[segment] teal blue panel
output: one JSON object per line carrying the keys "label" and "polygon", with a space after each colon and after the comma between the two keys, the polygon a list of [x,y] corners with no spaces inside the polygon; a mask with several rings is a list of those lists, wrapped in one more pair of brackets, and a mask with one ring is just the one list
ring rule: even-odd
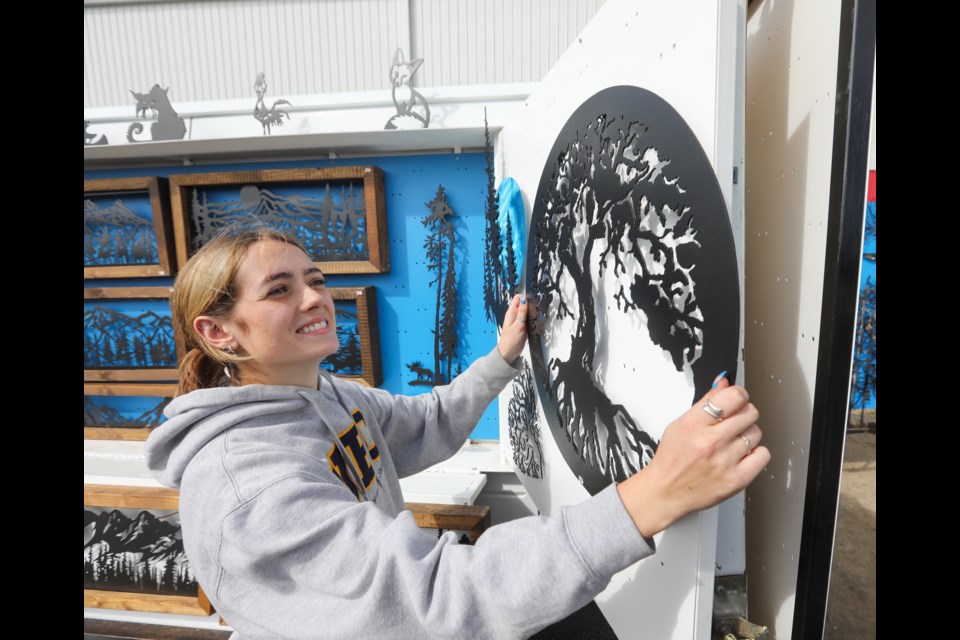
{"label": "teal blue panel", "polygon": [[[457,237],[457,276],[460,316],[460,358],[464,367],[496,346],[496,328],[484,318],[483,296],[484,210],[486,195],[485,159],[482,153],[465,153],[284,162],[141,168],[136,169],[85,172],[85,179],[142,176],[167,176],[177,174],[303,167],[322,168],[341,166],[374,165],[384,170],[390,266],[390,272],[382,274],[328,275],[327,282],[330,287],[373,285],[376,289],[383,382],[381,387],[393,393],[414,395],[430,391],[429,387],[410,385],[418,376],[405,365],[418,360],[430,369],[433,361],[433,339],[437,294],[429,283],[434,276],[426,269],[423,245],[427,235],[422,219],[430,212],[425,204],[434,198],[439,185],[443,186],[454,212]],[[497,404],[493,401],[471,436],[482,439],[499,438]],[[159,284],[159,280],[130,280],[121,281],[126,286]],[[97,281],[95,287],[121,283]]]}

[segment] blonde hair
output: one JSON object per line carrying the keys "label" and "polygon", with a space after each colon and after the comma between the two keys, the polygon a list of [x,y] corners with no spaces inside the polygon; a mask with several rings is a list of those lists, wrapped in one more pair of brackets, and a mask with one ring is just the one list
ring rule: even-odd
{"label": "blonde hair", "polygon": [[281,230],[259,224],[243,224],[227,227],[192,256],[180,271],[176,279],[170,301],[174,331],[184,346],[186,353],[179,366],[179,381],[177,394],[181,395],[197,389],[211,388],[239,382],[240,371],[236,365],[249,357],[223,351],[208,344],[196,331],[193,320],[204,315],[224,320],[231,316],[237,297],[236,274],[249,247],[263,240],[275,240],[295,246],[307,253],[299,239]]}

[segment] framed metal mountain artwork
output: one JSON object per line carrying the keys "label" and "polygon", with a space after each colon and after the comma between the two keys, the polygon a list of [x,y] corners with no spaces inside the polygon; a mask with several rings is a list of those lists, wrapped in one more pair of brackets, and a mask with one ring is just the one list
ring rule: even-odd
{"label": "framed metal mountain artwork", "polygon": [[152,429],[164,421],[163,410],[176,394],[176,383],[106,383],[92,382],[84,384],[84,439],[99,440],[145,440]]}
{"label": "framed metal mountain artwork", "polygon": [[339,377],[353,380],[371,387],[379,386],[382,382],[378,325],[377,320],[376,291],[371,285],[363,287],[333,287],[329,289],[335,302],[336,314],[336,329],[340,344],[338,351],[324,360],[321,364],[322,368]]}
{"label": "framed metal mountain artwork", "polygon": [[180,352],[175,340],[169,302],[170,287],[111,287],[109,288],[84,288],[84,382],[173,381],[177,379],[178,356]]}
{"label": "framed metal mountain artwork", "polygon": [[166,179],[154,177],[84,180],[84,279],[99,278],[167,276],[173,274],[173,238],[169,208],[169,195]]}
{"label": "framed metal mountain artwork", "polygon": [[291,233],[301,241],[316,264],[327,274],[380,273],[389,271],[383,171],[376,167],[358,166],[321,169],[308,168],[176,175],[170,179],[174,230],[178,260],[182,263],[193,253],[227,227],[266,225]]}
{"label": "framed metal mountain artwork", "polygon": [[179,519],[179,491],[173,488],[85,484],[84,489],[84,607],[132,610],[187,615],[208,616],[214,610],[198,583],[184,550]]}

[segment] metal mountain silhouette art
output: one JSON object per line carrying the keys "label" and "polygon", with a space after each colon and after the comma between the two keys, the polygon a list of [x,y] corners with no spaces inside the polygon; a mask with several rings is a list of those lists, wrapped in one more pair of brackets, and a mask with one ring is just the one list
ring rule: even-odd
{"label": "metal mountain silhouette art", "polygon": [[84,310],[84,369],[109,368],[171,368],[177,366],[171,318],[149,310],[133,316],[99,305],[95,305]]}
{"label": "metal mountain silhouette art", "polygon": [[102,208],[93,200],[84,200],[84,266],[95,266],[141,264],[157,264],[159,260],[155,232],[152,222],[137,215],[120,200],[116,200],[112,205]]}
{"label": "metal mountain silhouette art", "polygon": [[337,324],[336,329],[339,342],[339,347],[337,351],[329,356],[321,363],[321,367],[333,374],[347,376],[363,374],[362,353],[357,313],[338,305],[335,310]]}
{"label": "metal mountain silhouette art", "polygon": [[197,594],[197,585],[184,550],[179,526],[158,517],[148,511],[141,511],[132,519],[116,509],[96,513],[84,508],[84,588],[131,590],[159,593]]}
{"label": "metal mountain silhouette art", "polygon": [[84,230],[87,231],[102,225],[121,227],[128,229],[139,229],[144,227],[152,229],[152,223],[148,220],[137,215],[120,200],[116,200],[114,204],[108,207],[102,208],[95,202],[89,199],[84,201]]}
{"label": "metal mountain silhouette art", "polygon": [[84,399],[84,426],[126,426],[127,420],[115,407],[95,405],[90,398],[85,396]]}
{"label": "metal mountain silhouette art", "polygon": [[164,419],[163,410],[170,400],[166,398],[157,398],[156,406],[136,416],[128,416],[108,404],[98,404],[90,396],[84,396],[84,426],[138,428],[158,426]]}
{"label": "metal mountain silhouette art", "polygon": [[253,185],[246,185],[240,188],[234,199],[224,199],[212,192],[193,189],[191,207],[192,239],[194,252],[223,229],[235,224],[274,227],[292,234],[301,241],[314,261],[349,260],[368,260],[366,205],[363,185],[359,182],[347,182],[332,186],[329,182],[325,186],[322,197],[305,194],[282,195]]}

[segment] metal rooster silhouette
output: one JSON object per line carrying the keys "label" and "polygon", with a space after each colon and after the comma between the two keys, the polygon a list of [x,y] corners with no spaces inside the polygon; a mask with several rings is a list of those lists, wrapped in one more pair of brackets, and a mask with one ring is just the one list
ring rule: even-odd
{"label": "metal rooster silhouette", "polygon": [[268,110],[263,99],[267,89],[267,85],[264,72],[259,72],[254,85],[254,89],[257,93],[258,99],[254,109],[253,115],[262,125],[264,135],[270,134],[272,125],[282,126],[284,115],[289,120],[290,116],[287,112],[278,108],[279,105],[288,105],[292,106],[290,102],[284,99],[276,100]]}

